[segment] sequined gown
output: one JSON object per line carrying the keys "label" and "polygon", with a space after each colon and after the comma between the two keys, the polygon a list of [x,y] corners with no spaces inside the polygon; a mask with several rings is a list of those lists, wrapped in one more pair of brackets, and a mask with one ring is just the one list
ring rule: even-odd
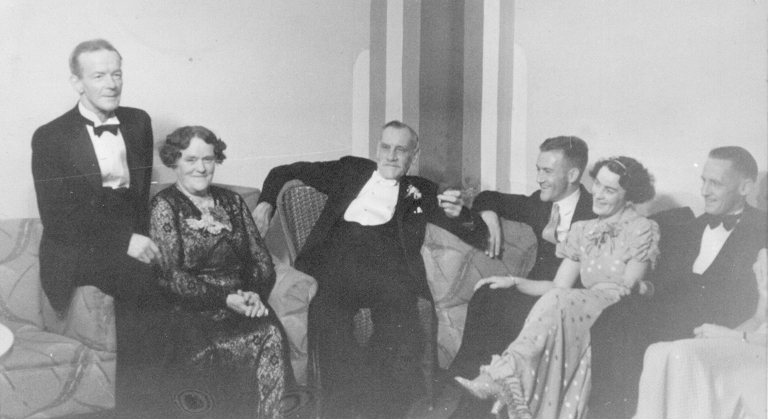
{"label": "sequined gown", "polygon": [[210,386],[217,389],[222,382],[239,394],[226,399],[247,407],[250,416],[258,418],[280,418],[280,404],[285,384],[285,352],[281,325],[271,309],[268,317],[247,318],[229,309],[226,304],[226,296],[239,290],[256,292],[265,304],[275,281],[274,266],[245,203],[238,194],[213,186],[209,188],[216,204],[211,214],[202,212],[174,185],[158,193],[151,202],[151,238],[159,247],[162,255],[158,271],[158,279],[162,287],[172,292],[173,298],[169,325],[165,328],[167,335],[165,364],[198,372],[200,376],[218,380]]}
{"label": "sequined gown", "polygon": [[591,358],[589,329],[604,309],[618,301],[618,295],[611,291],[589,289],[598,282],[623,283],[624,270],[630,260],[653,262],[658,254],[659,231],[656,223],[639,215],[630,205],[623,209],[618,221],[607,223],[598,219],[574,223],[565,241],[558,244],[557,256],[580,262],[581,281],[585,289],[555,288],[544,294],[533,307],[517,339],[513,341],[501,356],[494,355],[491,365],[481,367],[481,371],[488,373],[503,384],[507,400],[519,402],[507,404],[510,418],[569,419],[585,417],[591,382],[590,368]]}

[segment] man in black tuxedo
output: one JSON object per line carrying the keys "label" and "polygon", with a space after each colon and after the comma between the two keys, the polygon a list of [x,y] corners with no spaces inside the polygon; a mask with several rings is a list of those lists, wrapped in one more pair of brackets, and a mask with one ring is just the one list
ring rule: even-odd
{"label": "man in black tuxedo", "polygon": [[[495,258],[501,251],[501,230],[499,217],[528,224],[533,230],[538,242],[536,263],[528,275],[530,279],[552,281],[562,260],[555,255],[556,243],[565,239],[572,223],[597,217],[592,210],[592,197],[579,182],[588,162],[588,146],[582,139],[571,136],[562,136],[545,140],[541,145],[537,165],[537,180],[541,189],[528,196],[485,191],[477,195],[471,211],[480,213],[490,231],[488,255]],[[520,332],[529,312],[538,298],[518,291],[516,287],[501,289],[492,289],[488,286],[483,286],[476,291],[469,303],[461,346],[448,371],[449,376],[475,377],[478,373],[480,365],[489,364],[492,354],[501,354]],[[451,418],[481,418],[490,414],[491,403],[466,395],[461,397],[459,405]]]}
{"label": "man in black tuxedo", "polygon": [[733,328],[750,318],[754,312],[758,295],[751,267],[759,250],[766,247],[766,213],[747,204],[746,199],[755,185],[758,171],[756,161],[747,150],[736,146],[727,146],[713,149],[703,168],[701,193],[705,201],[705,213],[688,224],[674,240],[674,244],[668,246],[676,253],[661,256],[655,280],[658,284],[658,301],[666,319],[658,322],[658,340],[673,340],[693,337],[693,328],[705,323],[710,323]]}
{"label": "man in black tuxedo", "polygon": [[122,88],[121,56],[109,42],[98,39],[79,43],[70,56],[71,82],[80,97],[79,102],[72,110],[36,130],[32,139],[32,168],[39,211],[44,229],[40,247],[40,275],[43,288],[53,308],[61,313],[68,309],[73,291],[78,286],[91,285],[114,297],[117,314],[118,360],[123,361],[132,353],[124,353],[125,345],[122,310],[129,305],[136,303],[143,291],[149,288],[152,276],[150,264],[159,254],[159,250],[148,236],[148,198],[153,156],[153,139],[150,119],[145,111],[119,106]]}
{"label": "man in black tuxedo", "polygon": [[591,329],[592,339],[593,386],[589,404],[589,418],[631,418],[635,412],[638,388],[645,349],[654,342],[692,338],[694,328],[709,323],[734,328],[750,318],[754,313],[758,298],[757,287],[751,267],[759,250],[766,246],[766,214],[748,205],[746,199],[754,186],[758,173],[756,161],[746,149],[734,146],[713,148],[703,168],[701,193],[705,200],[705,213],[695,219],[689,208],[681,208],[654,215],[661,228],[660,256],[657,267],[648,279],[656,285],[653,298],[631,296],[605,310]]}
{"label": "man in black tuxedo", "polygon": [[[419,152],[418,136],[413,129],[397,120],[384,125],[377,152],[377,161],[348,156],[336,161],[320,162],[300,162],[272,169],[264,182],[263,191],[255,212],[256,222],[263,234],[275,207],[278,194],[284,184],[293,179],[298,179],[328,195],[327,203],[296,261],[296,267],[317,279],[319,286],[310,308],[310,328],[319,339],[319,352],[327,401],[326,412],[329,417],[345,417],[360,414],[385,417],[401,417],[418,391],[413,388],[415,377],[405,383],[395,370],[401,367],[410,374],[418,374],[423,342],[416,297],[431,299],[421,252],[427,222],[443,227],[477,248],[485,244],[487,231],[484,223],[464,208],[460,191],[448,191],[438,195],[437,185],[425,178],[405,175]],[[354,389],[344,383],[354,383],[359,371],[354,370],[350,361],[355,351],[351,331],[352,317],[360,307],[370,307],[374,326],[371,340],[375,378],[382,381],[381,388],[361,400],[355,400]],[[399,365],[393,359],[410,353],[411,364]]]}

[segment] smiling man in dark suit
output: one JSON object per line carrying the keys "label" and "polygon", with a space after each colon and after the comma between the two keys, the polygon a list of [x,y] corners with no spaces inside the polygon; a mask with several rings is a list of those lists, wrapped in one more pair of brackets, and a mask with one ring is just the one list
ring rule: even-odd
{"label": "smiling man in dark suit", "polygon": [[660,340],[673,340],[693,337],[693,329],[704,323],[710,323],[733,328],[750,318],[755,309],[758,295],[751,267],[759,249],[766,247],[766,213],[749,205],[746,201],[755,185],[758,171],[756,161],[747,150],[736,146],[713,148],[703,168],[701,193],[705,204],[705,213],[695,219],[674,238],[674,254],[662,256],[657,272],[659,287],[657,292],[659,303],[666,316],[658,322]]}
{"label": "smiling man in dark suit", "polygon": [[[417,391],[413,386],[423,343],[417,303],[418,295],[431,300],[421,250],[427,221],[442,227],[477,247],[483,246],[486,239],[485,223],[465,209],[460,191],[447,191],[438,196],[437,185],[425,178],[405,175],[419,152],[418,136],[412,128],[398,121],[392,121],[384,126],[378,146],[377,162],[353,156],[326,162],[301,162],[274,168],[266,178],[255,218],[263,233],[275,206],[278,193],[288,180],[298,179],[328,195],[328,202],[296,261],[296,267],[317,279],[319,287],[310,309],[310,327],[319,338],[320,356],[328,405],[327,417],[348,417],[358,413],[390,418],[402,416]],[[374,357],[374,376],[382,381],[379,392],[368,392],[364,400],[355,400],[354,391],[349,385],[360,372],[350,366],[355,348],[351,334],[352,317],[361,306],[371,308],[374,330],[371,341]],[[412,365],[397,365],[393,359],[402,354],[411,354]],[[412,374],[407,383],[393,371],[400,368]]]}
{"label": "smiling man in dark suit", "polygon": [[73,292],[79,286],[91,285],[114,297],[118,346],[118,405],[121,401],[119,386],[125,383],[121,370],[131,357],[141,357],[137,352],[129,348],[128,330],[138,323],[128,318],[128,309],[138,303],[144,304],[152,283],[151,263],[158,255],[159,250],[148,236],[148,198],[153,156],[153,140],[150,118],[145,111],[119,106],[122,88],[121,56],[109,42],[99,39],[80,43],[70,56],[71,84],[80,96],[79,103],[73,109],[35,131],[32,141],[32,168],[39,211],[44,229],[40,246],[40,276],[43,288],[53,308],[59,312],[68,310]]}
{"label": "smiling man in dark suit", "polygon": [[104,40],[85,41],[76,47],[70,58],[71,83],[80,96],[78,105],[60,117],[36,130],[32,140],[32,167],[40,215],[44,228],[40,252],[42,285],[53,307],[58,311],[67,310],[74,287],[93,284],[106,293],[118,297],[133,295],[135,287],[128,269],[147,266],[158,254],[158,249],[148,236],[148,196],[152,165],[153,139],[150,119],[146,112],[138,109],[119,107],[122,88],[121,56],[113,46]]}
{"label": "smiling man in dark suit", "polygon": [[[536,165],[537,173],[536,180],[541,188],[529,196],[487,191],[480,193],[474,201],[472,211],[480,214],[490,229],[488,255],[495,258],[502,250],[500,218],[521,222],[530,225],[538,241],[536,262],[528,275],[530,279],[552,281],[562,260],[555,255],[556,243],[565,239],[572,224],[577,221],[592,219],[596,217],[592,210],[592,195],[579,183],[588,161],[588,146],[582,139],[572,136],[560,136],[545,140],[541,145]],[[477,374],[481,365],[489,363],[493,354],[502,353],[520,332],[529,312],[538,298],[521,292],[515,287],[503,289],[492,289],[487,285],[476,290],[469,303],[461,346],[448,372],[448,376],[473,376]],[[473,419],[490,415],[491,403],[463,395],[452,419]]]}

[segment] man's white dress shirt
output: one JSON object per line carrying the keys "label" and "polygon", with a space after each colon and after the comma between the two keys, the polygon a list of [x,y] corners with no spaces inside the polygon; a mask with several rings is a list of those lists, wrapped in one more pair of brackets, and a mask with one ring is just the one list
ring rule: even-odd
{"label": "man's white dress shirt", "polygon": [[127,162],[126,148],[121,130],[115,135],[108,131],[103,132],[100,137],[94,134],[94,126],[113,124],[119,124],[119,120],[114,115],[103,122],[94,113],[83,106],[82,101],[78,105],[80,113],[87,119],[93,122],[93,126],[87,124],[87,129],[97,158],[102,177],[102,186],[115,189],[130,186],[130,174]]}
{"label": "man's white dress shirt", "polygon": [[575,192],[557,202],[559,209],[560,220],[556,229],[558,242],[562,242],[565,240],[570,229],[571,223],[580,195],[580,190],[578,187]]}
{"label": "man's white dress shirt", "polygon": [[386,179],[380,175],[378,171],[374,171],[371,177],[361,190],[356,198],[351,202],[344,215],[344,219],[349,222],[356,222],[365,226],[381,225],[391,220],[396,207],[399,190],[399,181],[391,179]]}
{"label": "man's white dress shirt", "polygon": [[[700,252],[693,265],[692,272],[698,274],[703,274],[713,262],[719,253],[725,243],[733,231],[733,229],[729,231],[724,228],[723,223],[713,229],[707,224],[702,235]],[[734,214],[742,213],[742,209]]]}

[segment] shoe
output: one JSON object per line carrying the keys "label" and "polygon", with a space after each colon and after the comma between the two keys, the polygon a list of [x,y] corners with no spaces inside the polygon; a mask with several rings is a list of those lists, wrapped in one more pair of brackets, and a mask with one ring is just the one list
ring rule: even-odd
{"label": "shoe", "polygon": [[461,377],[455,377],[455,380],[459,383],[474,396],[480,399],[491,399],[496,400],[502,395],[502,387],[497,383],[487,374],[481,374],[473,380],[468,380]]}

